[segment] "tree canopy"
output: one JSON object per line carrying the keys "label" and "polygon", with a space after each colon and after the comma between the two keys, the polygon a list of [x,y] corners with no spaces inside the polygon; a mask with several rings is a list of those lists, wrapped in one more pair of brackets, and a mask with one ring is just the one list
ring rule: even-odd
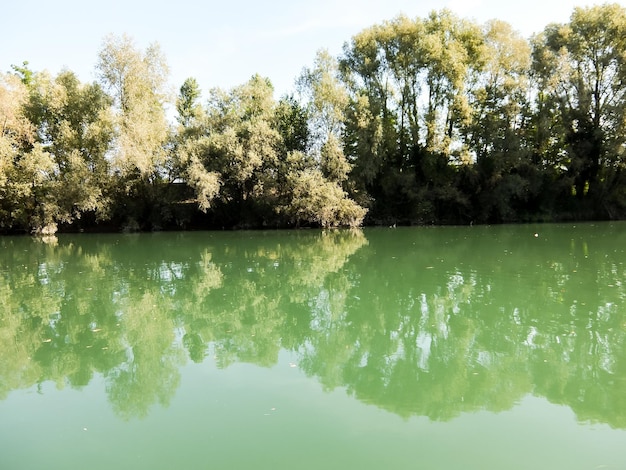
{"label": "tree canopy", "polygon": [[420,19],[401,16],[368,27],[347,41],[337,58],[322,49],[296,80],[296,95],[275,98],[271,81],[258,75],[231,89],[211,89],[204,98],[199,82],[189,77],[174,94],[168,85],[168,64],[157,42],[142,50],[129,36],[106,36],[97,57],[97,81],[83,84],[70,69],[53,76],[44,71],[32,71],[26,61],[0,76],[0,232],[53,232],[58,229],[73,230],[321,226],[326,227],[377,224],[486,223],[624,218],[626,214],[626,177],[623,170],[626,151],[626,10],[615,3],[574,9],[567,24],[551,24],[530,39],[523,38],[508,24],[497,19],[482,25],[443,9]]}

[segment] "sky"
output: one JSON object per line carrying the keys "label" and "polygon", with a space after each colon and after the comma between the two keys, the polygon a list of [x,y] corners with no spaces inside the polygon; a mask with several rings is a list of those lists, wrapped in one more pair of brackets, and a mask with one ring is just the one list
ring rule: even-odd
{"label": "sky", "polygon": [[[205,92],[214,87],[229,88],[245,83],[251,76],[257,73],[270,79],[274,86],[276,97],[293,91],[295,81],[304,67],[311,67],[317,50],[326,49],[335,56],[340,54],[344,43],[363,29],[402,14],[411,17],[426,17],[430,11],[448,8],[460,16],[482,23],[494,18],[506,21],[527,38],[553,22],[567,22],[574,8],[606,3],[602,1],[570,0],[330,0],[274,0],[265,2],[257,0],[108,0],[104,2],[91,2],[83,0],[8,0],[0,11],[0,72],[10,71],[12,65],[27,61],[34,71],[47,70],[54,75],[66,68],[76,73],[83,82],[96,80],[95,64],[104,38],[109,34],[128,34],[142,50],[155,41],[159,43],[170,67],[170,85],[176,91],[187,77],[195,77]],[[616,1],[626,9],[626,0]]]}

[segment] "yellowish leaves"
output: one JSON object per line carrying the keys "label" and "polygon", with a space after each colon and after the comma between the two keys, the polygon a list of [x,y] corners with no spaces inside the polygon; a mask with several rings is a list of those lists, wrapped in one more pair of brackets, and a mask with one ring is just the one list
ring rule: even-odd
{"label": "yellowish leaves", "polygon": [[323,146],[321,150],[321,168],[324,174],[330,181],[334,181],[340,183],[346,180],[351,167],[345,156],[339,139],[332,133],[328,140]]}
{"label": "yellowish leaves", "polygon": [[351,200],[336,182],[326,180],[319,170],[304,170],[291,178],[293,197],[289,207],[289,211],[296,221],[311,221],[319,223],[323,227],[346,226],[354,227],[361,224],[367,211]]}
{"label": "yellowish leaves", "polygon": [[163,147],[167,136],[168,127],[163,106],[168,97],[165,87],[168,73],[168,67],[158,45],[154,44],[148,47],[145,52],[137,49],[131,38],[126,35],[119,37],[113,35],[106,38],[99,56],[98,69],[102,83],[111,91],[118,108],[117,122],[118,138],[116,165],[123,174],[131,174],[137,169],[142,177],[154,173],[163,162],[165,158]]}
{"label": "yellowish leaves", "polygon": [[24,116],[22,112],[22,107],[26,101],[27,97],[27,91],[25,85],[20,81],[18,77],[10,74],[0,74],[0,137],[8,138],[13,146],[22,142],[32,142],[34,138],[34,129],[31,123]]}
{"label": "yellowish leaves", "polygon": [[198,205],[201,210],[205,212],[209,209],[214,198],[218,196],[221,184],[219,174],[207,171],[197,157],[192,156],[187,171],[188,183],[195,189]]}

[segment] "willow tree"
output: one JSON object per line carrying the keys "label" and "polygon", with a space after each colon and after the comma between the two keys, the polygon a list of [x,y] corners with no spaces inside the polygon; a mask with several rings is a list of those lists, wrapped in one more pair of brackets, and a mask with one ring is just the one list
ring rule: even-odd
{"label": "willow tree", "polygon": [[37,130],[24,111],[30,97],[29,84],[22,78],[8,74],[0,77],[0,167],[0,229],[8,231],[19,231],[55,233],[58,221],[64,218],[57,201],[61,188],[57,177],[58,168],[52,156],[38,139]]}
{"label": "willow tree", "polygon": [[255,75],[246,83],[227,92],[220,90],[213,90],[210,99],[208,113],[207,168],[220,172],[223,183],[223,196],[235,202],[243,210],[249,203],[263,198],[265,191],[272,182],[267,180],[265,169],[275,166],[280,136],[274,125],[275,102],[273,98],[273,86],[268,79]]}
{"label": "willow tree", "polygon": [[381,175],[395,151],[396,133],[392,100],[393,90],[389,81],[390,72],[382,46],[384,38],[384,26],[376,25],[362,31],[353,37],[350,42],[345,44],[343,53],[340,59],[340,67],[349,92],[350,102],[346,111],[345,150],[350,161],[354,162],[352,177],[363,190],[370,192],[379,186],[379,180]]}
{"label": "willow tree", "polygon": [[109,165],[106,156],[109,151],[113,132],[110,111],[110,100],[98,84],[82,84],[72,71],[63,71],[53,79],[45,73],[36,73],[31,83],[29,100],[25,105],[25,113],[34,127],[37,141],[45,147],[55,164],[55,178],[59,186],[59,191],[54,195],[57,206],[57,217],[60,222],[71,223],[88,213],[100,218],[106,218],[109,203],[108,194],[110,183]]}
{"label": "willow tree", "polygon": [[425,22],[425,35],[420,42],[420,53],[424,55],[426,67],[426,110],[425,114],[426,138],[426,146],[428,150],[448,155],[461,127],[471,119],[471,109],[468,102],[468,81],[473,70],[481,68],[483,58],[482,53],[483,36],[480,27],[473,22],[459,18],[447,10],[431,13]]}
{"label": "willow tree", "polygon": [[16,224],[15,215],[19,202],[16,198],[17,194],[15,167],[22,155],[23,151],[31,146],[34,140],[34,135],[31,124],[22,113],[22,107],[27,97],[27,90],[25,84],[16,76],[12,74],[2,74],[0,78],[0,229],[5,230],[13,229]]}
{"label": "willow tree", "polygon": [[463,199],[454,189],[454,168],[449,164],[461,162],[465,153],[464,130],[471,121],[472,115],[469,103],[471,79],[483,65],[482,47],[484,39],[480,27],[474,23],[457,17],[447,10],[432,13],[425,19],[412,19],[402,16],[367,29],[355,36],[345,48],[341,63],[350,92],[351,102],[347,113],[346,138],[348,153],[354,161],[356,182],[371,195],[382,217],[410,219],[433,218],[440,200],[453,200],[455,204]]}
{"label": "willow tree", "polygon": [[280,135],[275,126],[275,102],[273,98],[273,87],[268,79],[255,75],[246,83],[228,90],[216,88],[211,90],[207,106],[203,108],[199,103],[199,90],[193,80],[187,80],[181,89],[178,101],[179,125],[178,139],[180,144],[177,157],[182,171],[181,177],[194,192],[198,206],[203,211],[219,208],[222,212],[219,217],[221,224],[257,224],[257,218],[263,219],[261,207],[267,208],[268,195],[275,187],[272,179],[275,173],[266,170],[276,167],[280,140]]}
{"label": "willow tree", "polygon": [[181,87],[176,103],[178,127],[174,140],[169,160],[171,167],[170,176],[175,180],[184,181],[195,195],[195,203],[201,211],[206,212],[213,206],[214,200],[219,194],[221,184],[220,175],[217,171],[209,169],[205,166],[206,153],[207,121],[206,111],[200,103],[201,92],[197,81],[193,78],[187,78]]}
{"label": "willow tree", "polygon": [[[273,97],[273,86],[268,79],[255,75],[247,82],[230,90],[212,89],[206,107],[199,105],[199,91],[192,81],[186,81],[178,100],[179,122],[176,156],[180,169],[180,177],[194,193],[199,208],[209,214],[215,224],[226,226],[283,226],[291,224],[312,224],[324,226],[358,225],[363,221],[364,210],[348,197],[338,180],[345,177],[335,168],[320,162],[320,155],[329,151],[328,141],[333,142],[335,133],[342,124],[339,120],[323,120],[329,116],[321,113],[319,117],[326,125],[325,140],[317,150],[311,150],[309,113],[294,98],[284,98],[277,103]],[[331,155],[334,159],[343,156]]]}
{"label": "willow tree", "polygon": [[327,50],[320,50],[316,55],[313,67],[304,69],[298,80],[298,86],[306,101],[309,116],[310,128],[313,143],[312,148],[319,158],[321,169],[325,177],[333,181],[341,183],[346,180],[351,167],[347,160],[343,150],[343,135],[345,120],[345,113],[349,100],[347,91],[339,76],[339,63]]}
{"label": "willow tree", "polygon": [[426,63],[424,54],[420,53],[420,42],[426,33],[424,21],[418,20],[412,20],[404,16],[400,16],[391,21],[384,23],[381,32],[381,47],[384,52],[385,61],[389,70],[390,81],[393,85],[394,92],[393,96],[394,106],[396,110],[397,139],[398,145],[396,163],[400,166],[405,166],[411,163],[412,157],[420,146],[424,126],[420,108],[423,101],[423,85],[425,78]]}
{"label": "willow tree", "polygon": [[[546,146],[547,153],[552,156],[550,163],[556,167],[565,169],[564,177],[571,179],[572,190],[580,201],[589,197],[606,209],[606,194],[621,172],[626,151],[626,51],[626,9],[616,4],[575,9],[568,23],[548,25],[533,41],[533,68],[539,82],[539,111],[543,117],[539,122],[551,127],[562,139],[548,139]],[[543,132],[549,137],[555,133]]]}
{"label": "willow tree", "polygon": [[167,84],[168,66],[158,44],[154,43],[148,46],[144,51],[139,49],[128,35],[118,36],[111,35],[106,37],[98,56],[97,70],[100,83],[113,99],[114,107],[116,136],[112,164],[121,184],[118,204],[125,206],[129,196],[138,202],[138,206],[131,210],[129,222],[133,226],[139,223],[139,219],[149,219],[153,225],[158,225],[164,214],[156,214],[163,201],[159,200],[162,192],[159,188],[166,159],[166,145],[169,127],[166,117],[165,106],[169,99]]}
{"label": "willow tree", "polygon": [[473,116],[470,125],[465,128],[467,143],[478,162],[490,158],[503,158],[508,145],[512,147],[519,146],[518,132],[525,124],[530,89],[529,78],[531,55],[529,43],[507,23],[499,20],[492,20],[485,25],[483,49],[483,66],[475,75],[476,79],[470,89],[470,102]]}
{"label": "willow tree", "polygon": [[0,119],[2,132],[0,136],[0,231],[55,232],[58,213],[55,197],[59,189],[55,175],[56,169],[54,161],[41,143],[36,142],[33,126],[23,114],[23,106],[27,99],[27,91],[23,83],[13,76],[0,77]]}
{"label": "willow tree", "polygon": [[531,52],[529,42],[504,21],[493,20],[484,25],[484,39],[482,47],[482,67],[475,70],[468,91],[471,110],[471,118],[461,131],[464,137],[464,144],[471,159],[475,164],[474,168],[479,182],[479,198],[474,208],[477,221],[514,221],[526,204],[541,191],[539,169],[531,162],[531,147],[528,142],[530,106],[530,78]]}

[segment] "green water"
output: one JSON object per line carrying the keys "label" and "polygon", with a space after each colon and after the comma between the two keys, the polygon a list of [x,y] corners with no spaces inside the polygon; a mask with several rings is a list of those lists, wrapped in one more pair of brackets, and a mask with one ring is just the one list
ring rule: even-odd
{"label": "green water", "polygon": [[133,235],[63,235],[46,243],[28,238],[0,238],[0,469],[460,469],[624,469],[626,460],[626,223],[479,227],[368,229],[363,231],[235,232],[164,233]]}

